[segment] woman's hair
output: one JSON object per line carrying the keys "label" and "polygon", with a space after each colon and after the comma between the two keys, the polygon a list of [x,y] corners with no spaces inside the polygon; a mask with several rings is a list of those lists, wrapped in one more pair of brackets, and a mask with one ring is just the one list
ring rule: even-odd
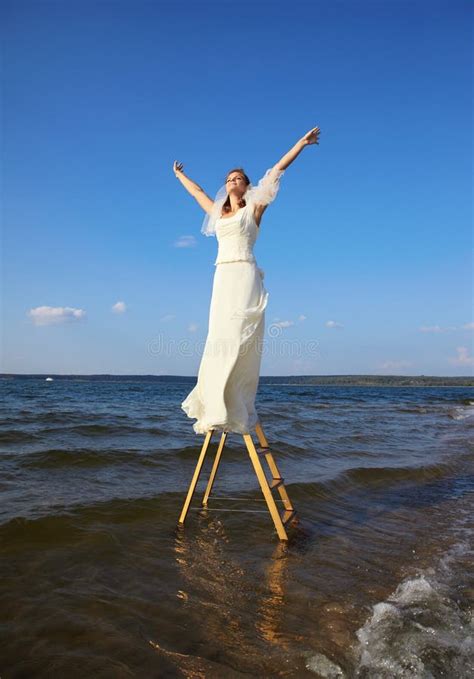
{"label": "woman's hair", "polygon": [[[250,180],[242,168],[234,168],[228,172],[225,178],[226,183],[228,178],[233,172],[238,172],[242,175],[247,186],[250,184]],[[228,195],[222,207],[222,216],[226,213],[231,211],[231,207],[230,196]],[[246,201],[242,197],[239,201],[239,209],[246,205]]]}

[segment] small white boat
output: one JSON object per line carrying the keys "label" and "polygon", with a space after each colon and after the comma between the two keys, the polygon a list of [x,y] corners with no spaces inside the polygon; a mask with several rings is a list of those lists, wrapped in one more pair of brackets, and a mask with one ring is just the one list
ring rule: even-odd
{"label": "small white boat", "polygon": [[47,381],[53,381],[53,378],[52,377],[48,377],[44,380]]}

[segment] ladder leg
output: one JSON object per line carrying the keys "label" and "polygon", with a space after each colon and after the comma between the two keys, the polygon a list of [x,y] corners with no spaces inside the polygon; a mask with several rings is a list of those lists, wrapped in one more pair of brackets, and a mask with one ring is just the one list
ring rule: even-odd
{"label": "ladder leg", "polygon": [[268,447],[268,442],[263,431],[260,421],[258,421],[255,427],[257,436],[260,444],[263,447]]}
{"label": "ladder leg", "polygon": [[[270,450],[264,455],[272,474],[273,479],[282,479],[281,474]],[[281,484],[277,489],[283,502],[285,509],[289,511],[293,511],[293,506],[287,492],[285,487]],[[268,448],[268,442],[263,431],[260,421],[256,425],[256,431],[259,442],[262,448]]]}
{"label": "ladder leg", "polygon": [[246,445],[255,471],[258,479],[265,499],[276,528],[280,540],[288,540],[288,537],[270,488],[252,439],[251,434],[242,434]]}
{"label": "ladder leg", "polygon": [[224,446],[226,441],[227,436],[227,432],[222,432],[221,438],[216,455],[208,483],[206,489],[202,502],[202,506],[206,506],[209,497],[212,489]]}
{"label": "ladder leg", "polygon": [[210,429],[206,434],[205,438],[199,458],[189,488],[185,502],[178,522],[178,523],[183,525],[197,484],[204,460],[205,456],[213,434],[214,429]]}

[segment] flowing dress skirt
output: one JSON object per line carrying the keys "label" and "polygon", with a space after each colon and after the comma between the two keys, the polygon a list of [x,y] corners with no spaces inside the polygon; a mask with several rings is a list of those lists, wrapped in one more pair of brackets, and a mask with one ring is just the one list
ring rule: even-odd
{"label": "flowing dress skirt", "polygon": [[222,431],[244,433],[249,433],[258,421],[255,405],[255,398],[259,380],[265,321],[265,309],[269,298],[263,283],[264,272],[255,262],[243,261],[217,263],[214,275],[209,317],[208,333],[198,373],[197,384],[180,406],[190,418],[198,418],[192,427],[197,434],[204,434],[211,428]]}

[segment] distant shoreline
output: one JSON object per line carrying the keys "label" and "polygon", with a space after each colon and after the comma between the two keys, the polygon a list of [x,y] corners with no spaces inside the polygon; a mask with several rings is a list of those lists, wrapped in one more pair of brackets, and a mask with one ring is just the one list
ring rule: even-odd
{"label": "distant shoreline", "polygon": [[[474,376],[456,376],[452,377],[444,376],[408,376],[386,375],[382,376],[372,375],[303,375],[299,376],[260,376],[259,385],[298,386],[371,386],[380,387],[474,387]],[[92,374],[88,375],[44,373],[38,374],[0,373],[0,379],[6,380],[17,379],[45,379],[51,377],[56,380],[99,381],[113,381],[117,382],[130,381],[136,381],[184,383],[196,383],[197,376],[157,375],[130,375]]]}

